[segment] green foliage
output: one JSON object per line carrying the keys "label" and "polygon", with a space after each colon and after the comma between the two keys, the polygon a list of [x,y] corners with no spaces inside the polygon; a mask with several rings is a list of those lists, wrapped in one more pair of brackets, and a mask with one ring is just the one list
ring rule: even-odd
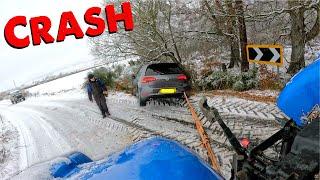
{"label": "green foliage", "polygon": [[122,91],[128,93],[132,93],[133,88],[132,85],[132,81],[131,76],[127,75],[125,75],[123,76],[116,81],[116,85],[115,89],[118,91]]}
{"label": "green foliage", "polygon": [[115,77],[120,77],[122,75],[125,68],[124,66],[118,65],[113,65],[112,67]]}
{"label": "green foliage", "polygon": [[[95,69],[89,73],[93,74],[96,78],[100,79],[102,82],[106,84],[106,85],[109,89],[113,89],[129,91],[128,88],[130,88],[129,85],[131,84],[130,74],[128,74],[126,65],[113,65],[109,68],[101,67],[102,68]],[[87,77],[83,85],[83,87],[84,89],[88,82]]]}
{"label": "green foliage", "polygon": [[229,72],[216,71],[211,73],[211,74],[204,78],[202,78],[198,84],[201,88],[203,90],[215,90],[220,89],[218,90],[225,89],[233,89],[237,91],[242,91],[252,89],[258,86],[257,71],[256,67],[255,69],[251,69],[247,72],[242,73],[238,75],[234,75]]}
{"label": "green foliage", "polygon": [[227,72],[217,71],[214,72],[205,78],[202,78],[199,83],[199,85],[203,90],[220,89],[226,89],[232,86],[233,82],[234,76],[233,76]]}
{"label": "green foliage", "polygon": [[233,84],[232,89],[233,89],[237,91],[243,91],[255,88],[258,86],[257,71],[258,73],[257,68],[253,68],[255,69],[251,69],[247,72],[244,72],[242,73],[238,76],[236,76]]}
{"label": "green foliage", "polygon": [[244,81],[239,80],[237,81],[233,84],[232,88],[237,91],[244,91],[246,89],[246,85],[242,82]]}
{"label": "green foliage", "polygon": [[101,67],[103,68],[96,69],[91,73],[94,74],[95,77],[99,79],[104,83],[110,88],[114,88],[116,75],[113,71],[107,69],[107,68]]}
{"label": "green foliage", "polygon": [[247,88],[248,89],[253,89],[258,87],[258,80],[256,79],[251,79],[246,82]]}
{"label": "green foliage", "polygon": [[[102,67],[97,69],[96,69],[91,72],[88,73],[94,74],[95,77],[99,79],[109,88],[113,89],[115,86],[115,80],[117,77],[115,72],[111,70],[104,67]],[[86,78],[85,77],[85,81],[83,85],[83,88],[85,88],[88,82],[88,79]]]}

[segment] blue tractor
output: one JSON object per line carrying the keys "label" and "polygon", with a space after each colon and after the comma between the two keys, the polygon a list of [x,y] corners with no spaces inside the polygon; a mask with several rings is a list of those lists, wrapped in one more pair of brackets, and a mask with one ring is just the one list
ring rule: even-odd
{"label": "blue tractor", "polygon": [[[218,121],[228,138],[236,153],[232,165],[232,179],[315,179],[319,174],[319,166],[320,136],[319,128],[320,124],[319,120],[320,108],[319,110],[320,100],[320,57],[316,61],[296,74],[281,92],[277,101],[277,105],[287,116],[291,118],[283,123],[283,128],[273,135],[259,144],[247,147],[242,145],[231,131],[222,120],[217,110],[213,107],[209,107],[205,98],[200,102],[200,106],[207,119],[213,121]],[[269,148],[276,148],[280,146],[277,157],[269,157],[263,152]]]}
{"label": "blue tractor", "polygon": [[[236,153],[234,157],[232,168],[232,179],[313,179],[319,171],[319,106],[320,102],[319,93],[320,61],[319,59],[294,76],[281,93],[277,102],[279,108],[291,118],[285,123],[283,128],[269,138],[254,147],[243,146],[222,120],[217,110],[213,107],[209,107],[204,99],[200,102],[200,106],[207,119],[211,121],[218,121],[228,138]],[[168,180],[172,179],[177,180],[206,180],[223,179],[223,177],[191,151],[177,142],[159,137],[155,137],[137,143],[130,146],[121,152],[114,154],[103,160],[95,162],[82,153],[74,153],[66,157],[68,161],[56,163],[50,169],[51,175],[56,178],[89,179],[132,180]],[[267,149],[277,144],[281,144],[281,148],[277,159],[266,157],[263,152]]]}

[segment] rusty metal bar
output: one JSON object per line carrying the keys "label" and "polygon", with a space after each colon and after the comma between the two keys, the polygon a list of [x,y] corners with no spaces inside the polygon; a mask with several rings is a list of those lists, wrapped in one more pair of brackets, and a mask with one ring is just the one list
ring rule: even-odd
{"label": "rusty metal bar", "polygon": [[200,120],[198,116],[185,93],[184,92],[184,96],[188,105],[190,111],[192,115],[192,117],[195,123],[196,128],[201,138],[202,143],[206,149],[209,158],[213,169],[220,173],[220,167],[217,160],[216,156],[211,147],[211,146],[208,135],[207,134],[204,129]]}

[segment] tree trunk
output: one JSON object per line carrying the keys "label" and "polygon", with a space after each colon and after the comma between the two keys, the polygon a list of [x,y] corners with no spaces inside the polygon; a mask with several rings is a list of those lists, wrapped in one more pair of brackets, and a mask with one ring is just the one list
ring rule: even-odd
{"label": "tree trunk", "polygon": [[239,32],[239,36],[241,48],[241,71],[244,72],[248,71],[249,69],[249,63],[247,59],[246,44],[247,46],[247,37],[246,26],[244,16],[243,1],[241,0],[236,0],[235,3],[236,8],[238,17]]}
{"label": "tree trunk", "polygon": [[[227,30],[229,34],[233,34],[234,35],[233,37],[229,37],[230,51],[230,61],[228,69],[229,68],[233,68],[235,64],[236,65],[238,66],[238,62],[240,62],[240,55],[239,46],[239,42],[236,36],[235,37],[236,32],[234,28],[236,27],[236,18],[231,16],[230,16],[227,21]],[[228,14],[233,15],[235,15],[236,14],[231,0],[227,0],[226,2],[228,13]]]}
{"label": "tree trunk", "polygon": [[[304,20],[304,14],[305,10],[303,6],[305,2],[302,0],[298,1],[298,0],[294,1],[288,0],[288,4],[289,8],[293,8],[294,10],[290,11],[291,25],[291,33],[290,35],[292,47],[291,60],[287,73],[291,74],[295,74],[301,69],[306,66],[305,65],[305,61],[304,57],[305,51],[305,46],[306,42],[310,41],[318,35],[320,31],[320,14],[319,5],[314,7],[312,7],[316,10],[317,16],[316,21],[314,25],[310,30],[309,32],[306,32],[305,27]],[[299,7],[297,6],[301,6],[300,8],[294,9],[294,7]]]}
{"label": "tree trunk", "polygon": [[230,45],[231,54],[230,57],[230,62],[228,68],[232,68],[236,65],[237,66],[239,66],[238,62],[240,62],[240,53],[239,48],[238,41],[231,41],[232,43]]}
{"label": "tree trunk", "polygon": [[[306,37],[304,21],[304,11],[303,7],[297,9],[290,12],[291,24],[291,33],[290,35],[292,47],[291,60],[287,73],[291,74],[295,74],[296,73],[302,68],[305,66],[304,54],[305,50],[304,51],[305,45],[305,37]],[[297,1],[293,1],[289,0],[288,2],[289,8],[295,7],[301,5],[301,2]]]}

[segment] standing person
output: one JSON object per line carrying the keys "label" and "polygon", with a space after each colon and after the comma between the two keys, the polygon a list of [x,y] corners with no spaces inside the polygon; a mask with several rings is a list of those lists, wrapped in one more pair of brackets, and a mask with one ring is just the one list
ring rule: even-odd
{"label": "standing person", "polygon": [[[89,74],[88,77],[88,81],[87,88],[88,96],[90,101],[93,102],[93,98],[94,98],[102,114],[103,118],[104,118],[110,115],[106,102],[105,94],[106,96],[107,94],[107,89],[105,84],[100,80],[96,78],[93,74]],[[92,95],[93,97],[92,99]]]}

